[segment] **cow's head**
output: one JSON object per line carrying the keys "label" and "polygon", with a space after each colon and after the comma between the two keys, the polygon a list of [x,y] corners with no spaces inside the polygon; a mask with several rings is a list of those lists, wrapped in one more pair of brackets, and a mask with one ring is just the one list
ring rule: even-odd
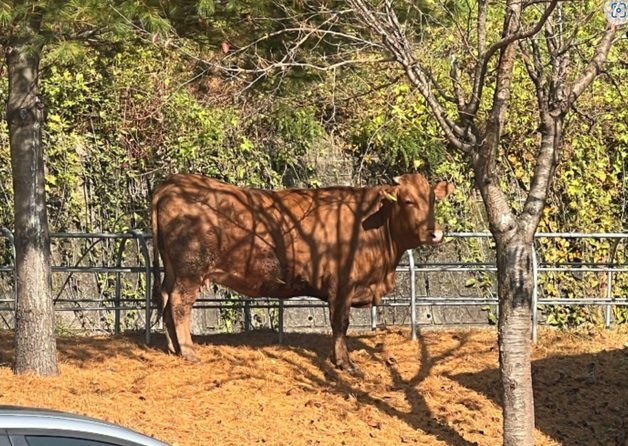
{"label": "cow's head", "polygon": [[453,184],[443,181],[432,186],[422,174],[405,174],[394,179],[396,185],[385,189],[383,193],[385,199],[389,201],[392,206],[391,221],[391,229],[397,242],[406,249],[414,248],[421,244],[439,244],[443,238],[443,232],[441,227],[435,220],[435,201],[445,198],[454,190]]}

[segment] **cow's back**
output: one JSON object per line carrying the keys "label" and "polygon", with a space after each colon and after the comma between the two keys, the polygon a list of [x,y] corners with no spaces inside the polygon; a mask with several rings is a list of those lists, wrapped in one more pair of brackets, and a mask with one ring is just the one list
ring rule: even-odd
{"label": "cow's back", "polygon": [[372,242],[365,239],[362,223],[364,218],[376,210],[378,193],[370,189],[343,188],[267,190],[237,187],[197,175],[174,175],[167,179],[155,192],[153,201],[158,217],[160,249],[164,263],[180,280],[216,282],[250,296],[291,297],[301,295],[311,295],[325,299],[330,282],[342,275],[347,280],[355,274],[356,258],[361,250],[368,249]]}

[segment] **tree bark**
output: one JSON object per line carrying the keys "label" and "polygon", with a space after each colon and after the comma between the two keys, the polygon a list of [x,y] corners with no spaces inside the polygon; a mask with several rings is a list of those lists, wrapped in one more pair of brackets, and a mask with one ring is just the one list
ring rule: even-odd
{"label": "tree bark", "polygon": [[496,242],[498,294],[499,299],[498,340],[503,402],[503,446],[534,446],[534,427],[535,421],[530,357],[531,311],[533,287],[532,255],[534,231],[524,226],[521,220],[514,215],[504,193],[498,186],[498,178],[484,166],[486,161],[480,156],[473,165],[478,185],[486,208],[491,232]]}
{"label": "tree bark", "polygon": [[16,284],[17,292],[14,373],[26,373],[31,372],[42,375],[54,375],[58,373],[56,351],[54,310],[51,292],[50,242],[45,196],[44,165],[42,143],[42,125],[44,118],[44,107],[39,92],[39,63],[41,50],[29,38],[14,38],[7,47],[6,58],[9,80],[9,95],[6,114],[9,128],[15,207]]}
{"label": "tree bark", "polygon": [[532,268],[532,240],[527,240],[517,231],[509,236],[496,235],[498,274],[498,287],[500,316],[498,324],[499,354],[503,401],[503,440],[505,446],[534,445],[534,426],[535,422],[530,354],[531,310],[533,285]]}
{"label": "tree bark", "polygon": [[[496,241],[499,308],[498,337],[503,403],[503,445],[508,446],[534,446],[534,409],[530,356],[531,308],[533,283],[532,272],[532,235],[524,237],[527,232],[522,231],[521,222],[514,214],[503,191],[500,187],[496,168],[497,156],[503,129],[511,99],[513,71],[517,50],[517,45],[514,39],[501,48],[497,70],[496,86],[483,140],[472,158],[477,186],[481,192],[487,213],[490,229]],[[503,39],[516,35],[521,23],[521,3],[509,2],[503,28]]]}

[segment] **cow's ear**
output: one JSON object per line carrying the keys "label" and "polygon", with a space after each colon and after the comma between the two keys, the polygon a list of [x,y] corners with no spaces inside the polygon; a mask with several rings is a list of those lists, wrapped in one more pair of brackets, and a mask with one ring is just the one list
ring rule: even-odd
{"label": "cow's ear", "polygon": [[397,202],[398,198],[397,197],[397,188],[388,188],[380,190],[380,194],[386,201],[393,202]]}
{"label": "cow's ear", "polygon": [[445,198],[451,194],[455,190],[455,186],[453,184],[446,181],[441,181],[434,186],[434,191],[436,199],[440,200]]}

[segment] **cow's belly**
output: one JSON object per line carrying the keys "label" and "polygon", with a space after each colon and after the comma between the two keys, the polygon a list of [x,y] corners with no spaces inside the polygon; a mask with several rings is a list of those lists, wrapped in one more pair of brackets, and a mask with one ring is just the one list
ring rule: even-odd
{"label": "cow's belly", "polygon": [[393,290],[394,282],[381,281],[362,286],[356,287],[351,299],[351,307],[362,307],[380,304],[383,296]]}
{"label": "cow's belly", "polygon": [[254,271],[247,271],[243,272],[232,269],[228,271],[224,269],[216,269],[206,276],[205,280],[219,284],[240,293],[250,297],[268,297],[281,299],[302,296],[308,296],[320,298],[326,300],[326,294],[313,286],[306,280],[298,276],[296,278],[284,279],[285,275],[269,274],[261,268]]}
{"label": "cow's belly", "polygon": [[351,300],[351,306],[357,308],[370,306],[374,305],[378,305],[381,301],[382,296],[375,295],[374,293],[369,290],[365,291],[361,289],[361,292],[357,292],[353,296]]}

